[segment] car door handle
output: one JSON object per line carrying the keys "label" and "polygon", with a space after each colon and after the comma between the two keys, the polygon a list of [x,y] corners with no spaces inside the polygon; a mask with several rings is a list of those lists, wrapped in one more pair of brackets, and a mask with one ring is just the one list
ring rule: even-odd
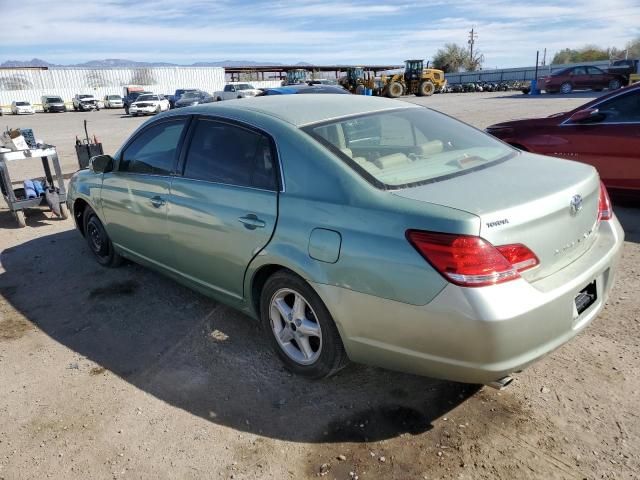
{"label": "car door handle", "polygon": [[249,214],[245,216],[238,219],[247,229],[253,230],[257,228],[264,228],[266,224],[263,220],[259,219],[255,214]]}
{"label": "car door handle", "polygon": [[159,196],[155,196],[150,199],[151,203],[155,208],[159,208],[164,205],[165,205],[166,201],[161,197]]}

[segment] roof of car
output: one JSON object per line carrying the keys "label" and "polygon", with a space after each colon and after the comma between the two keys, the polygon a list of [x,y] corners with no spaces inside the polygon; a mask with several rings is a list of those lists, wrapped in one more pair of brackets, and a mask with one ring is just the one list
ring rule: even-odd
{"label": "roof of car", "polygon": [[183,113],[189,112],[207,114],[214,114],[218,111],[223,112],[245,112],[250,111],[278,118],[298,127],[348,116],[404,108],[421,108],[417,105],[387,98],[359,95],[325,94],[319,95],[283,95],[263,96],[250,99],[236,99],[191,107]]}

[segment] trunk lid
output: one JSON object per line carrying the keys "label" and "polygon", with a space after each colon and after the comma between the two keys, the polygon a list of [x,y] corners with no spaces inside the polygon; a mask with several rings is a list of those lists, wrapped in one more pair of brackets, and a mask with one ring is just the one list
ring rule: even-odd
{"label": "trunk lid", "polygon": [[[522,243],[534,252],[540,261],[538,266],[521,274],[526,280],[533,281],[550,275],[571,263],[587,251],[595,240],[598,217],[599,192],[600,184],[598,174],[594,168],[584,164],[521,152],[513,158],[484,169],[426,185],[394,191],[393,194],[418,201],[428,202],[458,209],[477,215],[481,221],[479,235],[496,246],[517,243]],[[581,203],[580,209],[572,208],[572,203]]]}

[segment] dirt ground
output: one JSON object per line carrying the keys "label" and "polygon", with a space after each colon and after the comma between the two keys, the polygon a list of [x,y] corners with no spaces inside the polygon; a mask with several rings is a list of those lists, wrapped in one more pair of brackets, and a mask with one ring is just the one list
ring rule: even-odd
{"label": "dirt ground", "polygon": [[[341,479],[640,479],[640,273],[640,210],[632,205],[614,207],[627,234],[616,285],[605,309],[585,332],[524,372],[504,391],[413,376],[353,364],[334,378],[313,382],[293,376],[281,367],[254,321],[135,264],[116,269],[100,268],[70,221],[51,219],[48,213],[31,212],[25,229],[17,229],[4,204],[0,210],[0,479],[288,479],[312,478]],[[580,97],[524,97],[501,94],[450,94],[419,100],[480,127],[511,118],[554,113],[588,101]],[[59,145],[66,172],[73,171],[73,131],[85,115],[92,119],[91,129],[113,150],[140,121],[107,111],[89,114],[37,115],[28,119],[3,117],[3,123],[33,127],[37,135]]]}

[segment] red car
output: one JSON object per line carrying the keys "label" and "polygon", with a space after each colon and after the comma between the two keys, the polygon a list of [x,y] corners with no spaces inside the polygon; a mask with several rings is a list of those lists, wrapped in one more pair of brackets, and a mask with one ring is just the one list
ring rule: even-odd
{"label": "red car", "polygon": [[488,127],[485,131],[522,150],[583,162],[596,167],[603,181],[612,194],[640,197],[640,85],[623,88],[593,100],[571,111],[552,115],[545,118],[536,118],[499,123]]}
{"label": "red car", "polygon": [[606,72],[596,67],[590,66],[575,66],[560,70],[555,72],[548,76],[541,78],[538,82],[538,88],[544,90],[548,93],[555,93],[560,92],[564,94],[568,94],[575,90],[592,89],[598,91],[602,90],[606,88],[613,90],[620,88],[622,84],[622,77],[618,75]]}

